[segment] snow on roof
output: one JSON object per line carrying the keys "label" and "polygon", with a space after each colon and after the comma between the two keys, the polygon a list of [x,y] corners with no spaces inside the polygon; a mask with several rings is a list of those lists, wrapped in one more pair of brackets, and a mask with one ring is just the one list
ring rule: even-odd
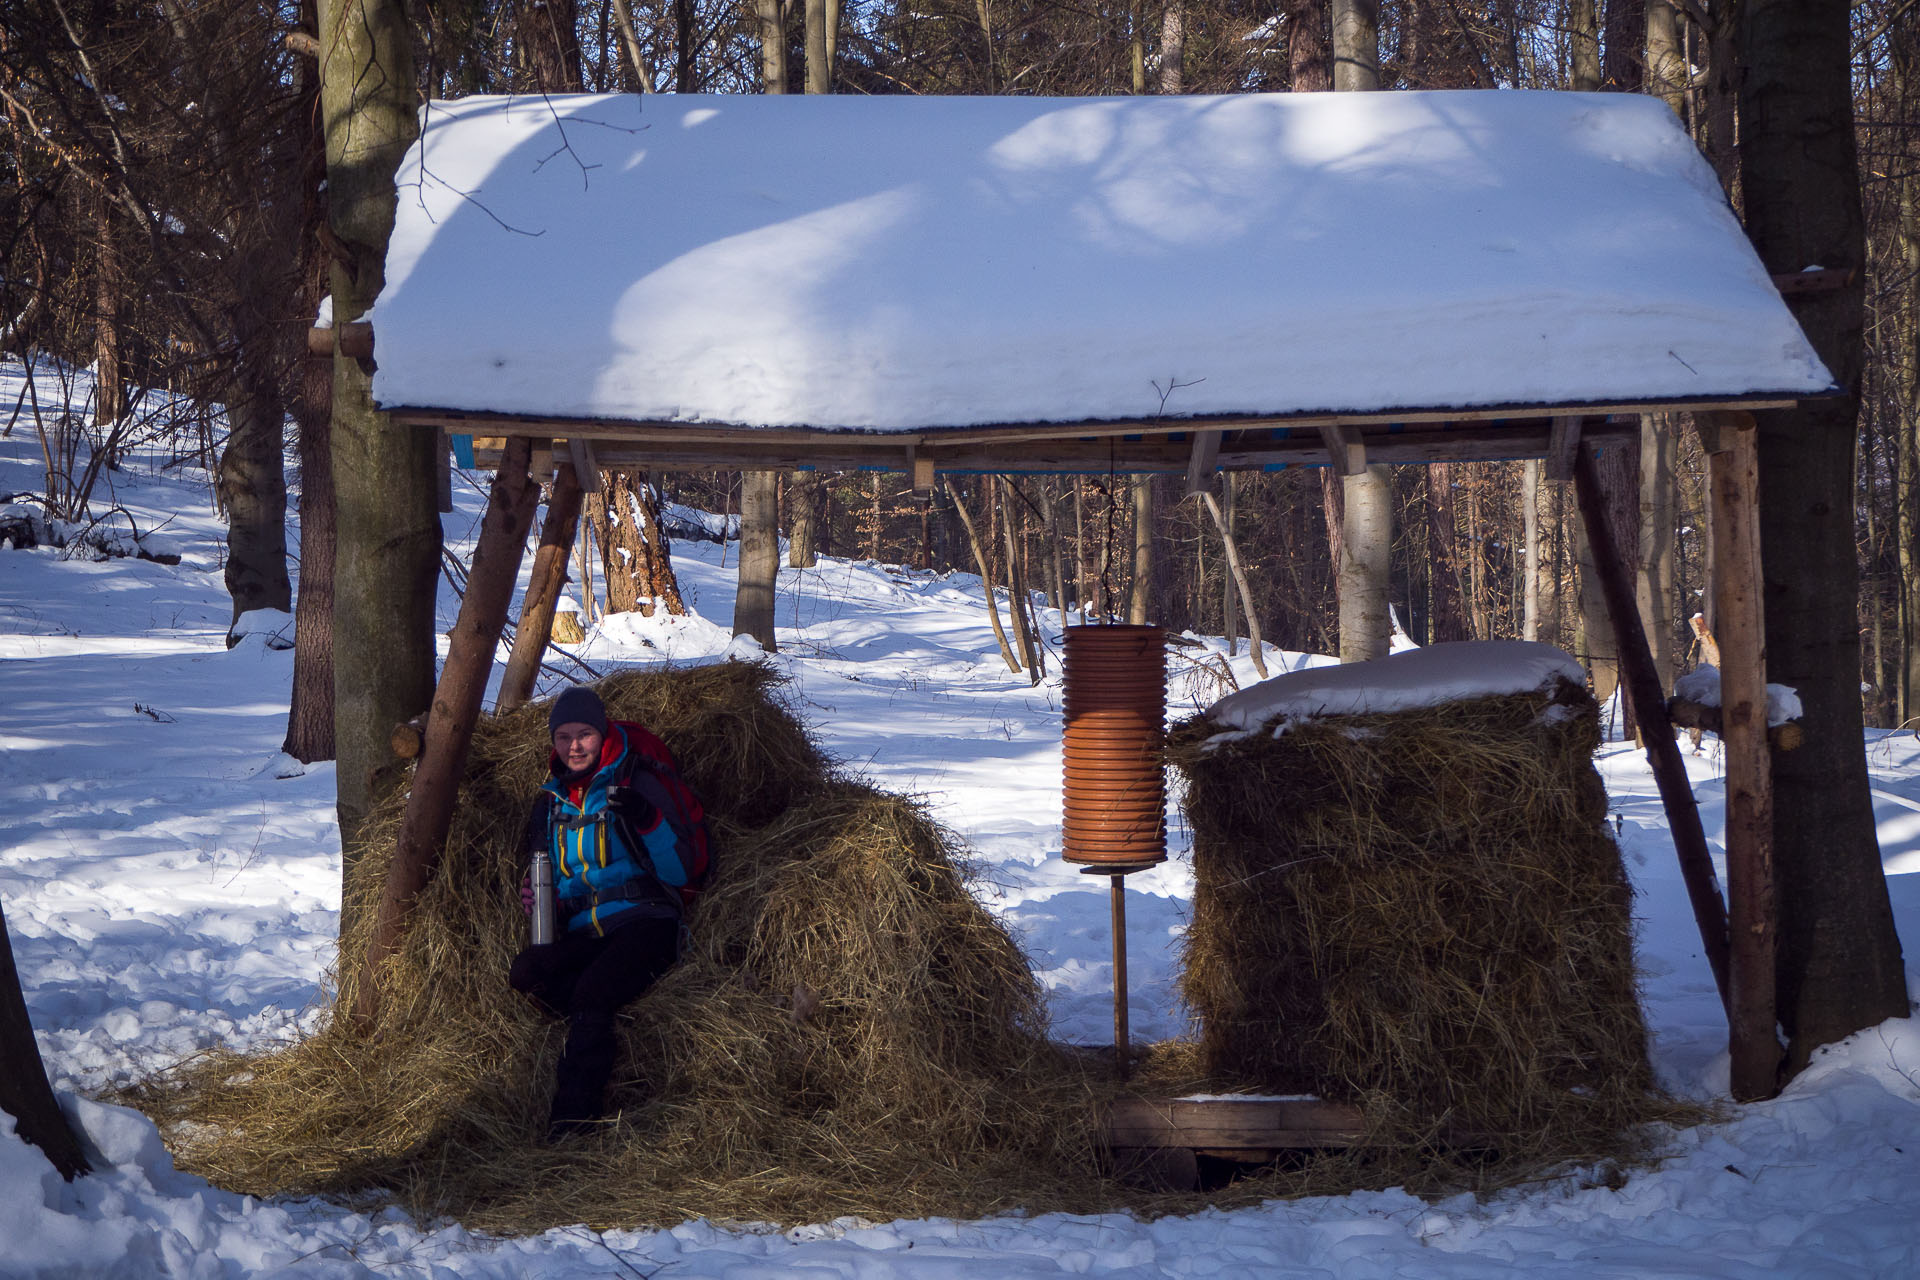
{"label": "snow on roof", "polygon": [[1660,101],[1631,94],[1450,91],[1075,99],[683,95],[472,98],[424,107],[422,137],[402,165],[386,288],[373,311],[381,405],[576,417],[874,429],[1207,414],[1256,415],[1821,393],[1831,380],[1771,285],[1698,152]]}
{"label": "snow on roof", "polygon": [[1251,732],[1276,720],[1290,721],[1332,715],[1358,715],[1420,708],[1463,699],[1531,692],[1560,679],[1584,685],[1586,672],[1573,658],[1553,646],[1529,641],[1452,642],[1408,650],[1373,661],[1309,668],[1280,675],[1223,698],[1206,712],[1207,719],[1226,728]]}

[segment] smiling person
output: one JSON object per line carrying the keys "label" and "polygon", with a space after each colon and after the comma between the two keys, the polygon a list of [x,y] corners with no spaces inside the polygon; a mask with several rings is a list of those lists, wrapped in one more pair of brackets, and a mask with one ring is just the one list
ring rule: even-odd
{"label": "smiling person", "polygon": [[[547,1136],[554,1141],[592,1130],[600,1123],[617,1049],[614,1022],[619,1010],[645,993],[678,959],[687,909],[709,875],[710,851],[702,806],[681,777],[671,754],[656,736],[637,723],[609,720],[599,695],[580,685],[561,693],[549,711],[550,775],[535,798],[527,826],[529,849],[550,856],[554,883],[553,942],[528,946],[513,959],[508,976],[512,986],[569,1024],[558,1071]],[[522,887],[523,903],[533,911],[531,877]]]}

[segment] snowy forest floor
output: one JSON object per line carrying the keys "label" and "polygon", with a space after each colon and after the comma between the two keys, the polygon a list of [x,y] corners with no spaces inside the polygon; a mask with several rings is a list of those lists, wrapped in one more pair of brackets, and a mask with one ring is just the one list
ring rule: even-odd
{"label": "snowy forest floor", "polygon": [[[280,755],[293,657],[255,637],[228,651],[221,529],[203,472],[142,451],[106,481],[143,530],[163,525],[180,565],[0,549],[0,900],[47,1069],[104,1161],[96,1175],[65,1185],[0,1115],[0,1276],[567,1276],[1016,1276],[1906,1276],[1920,1273],[1920,1023],[1894,1020],[1828,1050],[1774,1102],[1726,1110],[1724,1121],[1655,1135],[1655,1159],[1620,1179],[1587,1169],[1498,1195],[1427,1202],[1394,1190],[1147,1221],[1125,1214],[823,1224],[784,1231],[748,1223],[690,1222],[667,1232],[562,1230],[512,1241],[316,1201],[254,1202],[175,1172],[146,1118],[87,1097],[208,1046],[263,1047],[315,1016],[338,925],[339,863],[331,765],[299,769]],[[1047,990],[1056,1037],[1090,1045],[1112,1039],[1107,892],[1060,859],[1060,692],[1057,669],[1036,687],[1005,669],[987,626],[978,578],[827,558],[815,570],[780,572],[777,625],[795,707],[825,746],[879,786],[920,795],[971,845],[980,899],[1012,926]],[[1598,758],[1637,895],[1638,959],[1660,1081],[1687,1099],[1725,1101],[1725,1029],[1644,757],[1614,742]],[[730,649],[734,549],[685,541],[674,553],[692,619],[612,618],[577,651],[597,667],[715,659]],[[1171,860],[1129,880],[1130,1017],[1138,1041],[1185,1033],[1177,996],[1178,948],[1192,880],[1178,808],[1169,811]],[[1865,739],[1888,886],[1910,951],[1920,934],[1920,738],[1874,731]],[[0,495],[40,491],[45,480],[30,418],[0,441]],[[470,553],[486,481],[462,476],[445,526],[450,548]],[[1712,745],[1689,763],[1710,839],[1723,825],[1724,785]],[[1225,692],[1196,666],[1175,673],[1174,698],[1183,711]],[[20,368],[0,365],[0,399],[13,403]],[[1286,668],[1328,659],[1270,653]],[[1254,679],[1244,653],[1232,666],[1242,684]],[[456,601],[442,593],[443,631]]]}

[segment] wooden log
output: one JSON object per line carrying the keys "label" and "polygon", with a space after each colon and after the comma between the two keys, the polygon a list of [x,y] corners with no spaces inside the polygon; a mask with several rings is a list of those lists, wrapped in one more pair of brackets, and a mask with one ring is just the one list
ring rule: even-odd
{"label": "wooden log", "polygon": [[510,654],[495,703],[498,711],[508,711],[523,705],[531,695],[541,659],[552,640],[556,606],[565,585],[580,518],[583,492],[572,465],[556,467],[549,503]]}
{"label": "wooden log", "polygon": [[538,494],[527,470],[532,441],[520,436],[508,442],[490,493],[472,569],[450,641],[449,654],[435,689],[424,742],[362,966],[351,1017],[361,1028],[369,1027],[377,1011],[385,963],[398,947],[418,897],[436,871],[448,831],[457,790],[508,610]]}
{"label": "wooden log", "polygon": [[374,338],[371,322],[354,321],[327,327],[310,327],[308,334],[308,352],[316,356],[332,357],[337,350],[347,356],[362,359],[372,359],[374,347]]}
{"label": "wooden log", "polygon": [[[1711,732],[1724,737],[1722,730],[1723,717],[1721,708],[1676,697],[1668,700],[1667,705],[1670,719],[1675,726],[1697,731]],[[1769,727],[1767,735],[1769,746],[1776,751],[1788,751],[1796,749],[1805,742],[1804,727],[1797,721],[1788,721],[1780,725]]]}
{"label": "wooden log", "polygon": [[1209,491],[1215,471],[1223,433],[1209,430],[1194,432],[1186,479],[1185,492],[1190,495]]}
{"label": "wooden log", "polygon": [[1776,1036],[1775,950],[1777,937],[1772,860],[1772,800],[1758,502],[1759,479],[1756,425],[1750,413],[1723,413],[1703,439],[1708,451],[1716,617],[1721,657],[1720,678],[1727,795],[1726,839],[1729,899],[1731,1092],[1738,1102],[1771,1098],[1778,1093],[1784,1052]]}
{"label": "wooden log", "polygon": [[389,744],[392,752],[399,760],[411,760],[419,758],[423,753],[426,740],[426,727],[430,713],[423,713],[405,722],[395,725],[390,734]]}
{"label": "wooden log", "polygon": [[1591,451],[1583,447],[1575,452],[1573,470],[1576,499],[1588,531],[1595,568],[1615,630],[1625,694],[1631,701],[1674,840],[1676,852],[1705,953],[1725,1010],[1732,1016],[1729,976],[1727,911],[1719,891],[1698,809],[1671,724],[1651,651],[1640,622],[1633,585],[1608,536],[1604,497]]}

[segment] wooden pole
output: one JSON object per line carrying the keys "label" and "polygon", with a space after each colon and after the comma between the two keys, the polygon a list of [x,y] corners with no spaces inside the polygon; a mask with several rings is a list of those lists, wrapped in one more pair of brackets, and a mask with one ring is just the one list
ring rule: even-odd
{"label": "wooden pole", "polygon": [[1127,964],[1125,899],[1124,894],[1124,871],[1110,874],[1110,910],[1112,937],[1114,980],[1114,1026],[1116,1071],[1118,1080],[1126,1080],[1130,1072]]}
{"label": "wooden pole", "polygon": [[435,872],[447,834],[461,776],[506,617],[539,492],[529,473],[531,439],[511,436],[507,442],[492,487],[471,572],[428,717],[424,752],[416,769],[389,871],[376,913],[351,1015],[357,1024],[367,1027],[377,1010],[382,966],[398,947],[417,898]]}
{"label": "wooden pole", "polygon": [[1631,702],[1672,833],[1683,878],[1723,1007],[1732,1019],[1726,909],[1718,888],[1706,839],[1683,760],[1668,717],[1652,654],[1641,625],[1632,583],[1607,534],[1604,497],[1591,452],[1583,446],[1573,456],[1574,487],[1595,569],[1615,631],[1624,693]]}
{"label": "wooden pole", "polygon": [[514,639],[496,702],[497,711],[509,711],[525,703],[530,698],[541,660],[550,641],[557,602],[567,580],[567,571],[578,529],[582,504],[582,488],[572,465],[563,461],[556,467],[550,500]]}
{"label": "wooden pole", "polygon": [[1719,642],[1722,727],[1727,796],[1726,834],[1731,996],[1730,1019],[1731,1092],[1737,1101],[1755,1101],[1777,1095],[1783,1052],[1776,1035],[1775,947],[1776,935],[1772,857],[1772,800],[1758,502],[1757,430],[1752,414],[1735,412],[1698,416],[1709,469],[1717,638]]}

